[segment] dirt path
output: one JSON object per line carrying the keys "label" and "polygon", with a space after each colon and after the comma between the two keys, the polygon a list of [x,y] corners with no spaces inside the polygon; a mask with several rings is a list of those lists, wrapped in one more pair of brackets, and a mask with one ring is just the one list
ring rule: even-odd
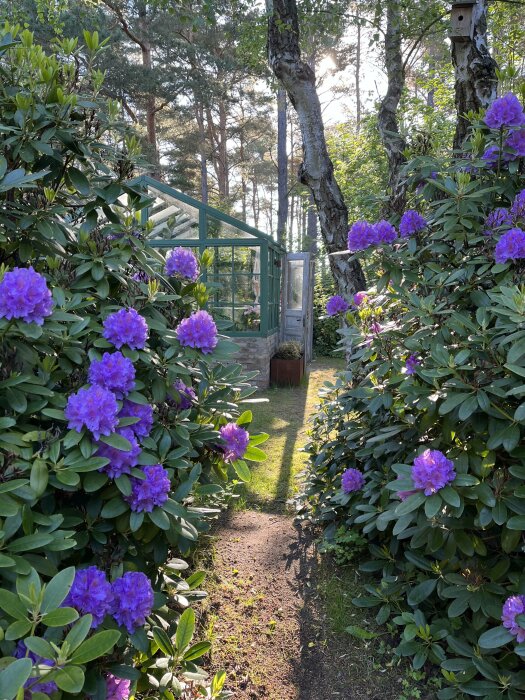
{"label": "dirt path", "polygon": [[[334,366],[326,363],[313,366],[308,384],[298,389],[269,392],[270,404],[258,421],[272,422],[278,428],[274,434],[270,424],[265,429],[273,435],[268,445],[269,460],[257,468],[264,474],[257,474],[245,497],[246,510],[233,510],[225,514],[215,532],[213,572],[215,578],[206,607],[207,633],[213,644],[212,670],[225,669],[228,675],[227,686],[238,700],[385,700],[402,697],[398,692],[385,692],[384,679],[377,681],[378,670],[371,653],[367,655],[363,642],[335,634],[329,621],[319,583],[322,576],[319,559],[308,527],[297,523],[284,507],[286,500],[294,491],[294,473],[304,465],[304,455],[298,458],[295,453],[304,437],[306,421],[315,408],[315,395],[324,380],[333,376]],[[297,403],[297,411],[293,411],[293,400]]]}

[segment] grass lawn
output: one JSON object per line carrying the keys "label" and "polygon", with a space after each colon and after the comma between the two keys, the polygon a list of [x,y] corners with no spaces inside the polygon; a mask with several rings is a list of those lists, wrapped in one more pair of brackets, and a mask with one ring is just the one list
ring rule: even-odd
{"label": "grass lawn", "polygon": [[242,487],[237,507],[258,507],[264,510],[274,512],[283,512],[286,507],[286,501],[295,495],[298,489],[296,476],[303,470],[307,457],[301,450],[307,440],[308,419],[315,411],[318,401],[319,390],[326,381],[333,381],[335,371],[344,368],[344,359],[323,357],[315,360],[309,367],[309,371],[300,387],[271,388],[256,395],[256,402],[251,407],[255,418],[250,429],[253,433],[266,432],[270,434],[269,440],[260,447],[269,455],[266,461],[252,467],[252,479],[250,483]]}

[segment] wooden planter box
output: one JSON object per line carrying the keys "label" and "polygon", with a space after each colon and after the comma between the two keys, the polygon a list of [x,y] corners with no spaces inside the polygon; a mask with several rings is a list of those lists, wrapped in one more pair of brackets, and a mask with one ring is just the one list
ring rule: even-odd
{"label": "wooden planter box", "polygon": [[273,358],[270,361],[270,382],[272,385],[285,386],[299,386],[304,373],[305,366],[304,357],[288,360],[287,359]]}

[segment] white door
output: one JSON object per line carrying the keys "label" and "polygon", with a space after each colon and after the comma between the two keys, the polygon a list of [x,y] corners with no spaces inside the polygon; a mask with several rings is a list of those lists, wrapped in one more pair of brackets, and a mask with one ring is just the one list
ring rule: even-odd
{"label": "white door", "polygon": [[313,265],[310,253],[294,253],[286,256],[285,286],[283,319],[284,323],[283,336],[284,340],[296,340],[304,347],[306,363],[311,360],[312,350],[312,311],[314,278],[312,272]]}

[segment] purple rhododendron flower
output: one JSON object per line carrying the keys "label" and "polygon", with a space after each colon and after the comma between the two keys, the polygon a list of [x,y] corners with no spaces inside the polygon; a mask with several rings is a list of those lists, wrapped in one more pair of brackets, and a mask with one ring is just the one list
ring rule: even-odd
{"label": "purple rhododendron flower", "polygon": [[77,393],[70,396],[64,414],[68,422],[68,428],[81,432],[84,426],[90,431],[95,439],[99,440],[101,435],[107,436],[114,432],[118,423],[118,406],[117,401],[113,393],[101,386],[93,386],[86,389],[80,389]]}
{"label": "purple rhododendron flower", "polygon": [[104,472],[111,478],[115,479],[122,475],[131,473],[131,468],[137,465],[139,456],[142,451],[135,437],[135,435],[131,427],[124,427],[115,431],[131,443],[131,449],[127,451],[113,447],[104,443],[99,443],[96,456],[109,459],[109,464],[99,469],[100,472]]}
{"label": "purple rhododendron flower", "polygon": [[405,363],[406,374],[411,375],[415,374],[417,366],[419,366],[422,362],[415,356],[417,355],[411,354],[407,359]]}
{"label": "purple rhododendron flower", "polygon": [[135,512],[151,512],[155,506],[161,506],[167,501],[171,485],[168,473],[160,464],[142,467],[145,475],[145,480],[132,478],[132,492],[130,496],[125,499],[130,505],[131,510]]}
{"label": "purple rhododendron flower", "polygon": [[512,222],[512,218],[508,209],[500,207],[489,213],[485,220],[483,233],[486,235],[491,235],[494,231],[496,229],[505,225],[511,226]]}
{"label": "purple rhododendron flower", "polygon": [[131,360],[123,356],[121,352],[117,351],[113,353],[104,353],[101,361],[95,360],[92,361],[88,371],[88,380],[93,384],[102,386],[111,391],[115,394],[117,398],[122,398],[135,388],[135,369]]}
{"label": "purple rhododendron flower", "polygon": [[105,616],[111,611],[113,598],[112,586],[107,579],[106,574],[95,566],[90,567],[76,571],[73,583],[63,605],[75,608],[81,615],[90,614],[93,616],[92,627],[96,627],[101,624]]}
{"label": "purple rhododendron flower", "polygon": [[333,295],[328,301],[326,307],[326,311],[329,316],[335,316],[341,313],[345,313],[349,308],[349,304],[342,296],[338,295]]}
{"label": "purple rhododendron flower", "polygon": [[523,108],[518,98],[510,92],[504,96],[494,101],[487,110],[485,116],[484,120],[489,128],[498,129],[502,127],[514,127],[519,126],[525,123],[525,116]]}
{"label": "purple rhododendron flower", "polygon": [[199,349],[205,354],[211,353],[216,346],[218,341],[217,334],[217,327],[211,315],[207,312],[203,310],[199,310],[189,317],[182,320],[176,329],[177,337],[181,345]]}
{"label": "purple rhododendron flower", "polygon": [[110,673],[109,672],[106,677],[106,700],[128,700],[130,694],[131,680],[119,678]]}
{"label": "purple rhododendron flower", "polygon": [[21,268],[16,267],[11,271],[5,273],[0,285],[0,318],[13,319],[20,319],[26,323],[35,323],[42,326],[45,317],[51,316],[54,305],[51,293],[47,286],[46,279],[31,267]]}
{"label": "purple rhododendron flower", "polygon": [[249,441],[249,433],[243,428],[235,423],[228,423],[220,428],[219,432],[221,437],[225,444],[223,448],[224,452],[224,461],[231,462],[242,459],[248,447]]}
{"label": "purple rhododendron flower", "polygon": [[153,407],[148,404],[140,404],[127,400],[123,404],[122,408],[119,414],[119,418],[131,417],[135,417],[139,418],[139,421],[127,427],[134,433],[137,438],[144,438],[149,436],[153,423]]}
{"label": "purple rhododendron flower", "polygon": [[154,599],[151,583],[145,574],[141,572],[127,572],[120,578],[114,581],[112,585],[113,599],[112,614],[117,623],[125,627],[130,634],[145,624],[145,619],[152,611]]}
{"label": "purple rhododendron flower", "polygon": [[505,142],[505,146],[514,150],[519,157],[525,157],[525,129],[520,129],[512,132],[508,137]]}
{"label": "purple rhododendron flower", "polygon": [[437,492],[455,479],[456,473],[454,469],[454,463],[450,460],[440,451],[427,449],[414,460],[411,474],[414,485],[416,489],[423,489],[425,495],[429,496]]}
{"label": "purple rhododendron flower", "polygon": [[366,249],[368,247],[375,244],[376,240],[376,234],[373,225],[366,221],[360,220],[353,224],[348,233],[348,247],[349,251],[353,252]]}
{"label": "purple rhododendron flower", "polygon": [[368,297],[366,292],[362,291],[361,292],[357,292],[353,297],[353,302],[356,307],[360,306],[363,303],[367,301]]}
{"label": "purple rhododendron flower", "polygon": [[196,257],[192,251],[188,248],[178,247],[170,251],[166,259],[165,272],[167,276],[176,276],[193,281],[197,279],[199,275],[199,265]]}
{"label": "purple rhododendron flower", "polygon": [[177,379],[173,384],[173,388],[179,395],[179,399],[170,399],[170,403],[179,410],[186,410],[192,407],[192,403],[196,398],[196,393],[192,387],[185,384],[181,379]]}
{"label": "purple rhododendron flower", "polygon": [[150,280],[150,278],[148,274],[143,270],[139,270],[132,275],[131,279],[136,282],[148,284]]}
{"label": "purple rhododendron flower", "polygon": [[370,325],[370,330],[373,334],[377,334],[381,333],[383,329],[381,325],[377,321],[373,321]]}
{"label": "purple rhododendron flower", "polygon": [[381,220],[373,225],[375,236],[375,240],[376,244],[387,243],[391,243],[396,240],[397,236],[397,232],[394,226],[389,222],[385,220]]}
{"label": "purple rhododendron flower", "polygon": [[425,228],[428,224],[424,217],[419,214],[416,210],[407,210],[402,217],[399,226],[400,235],[403,237],[408,237],[417,233]]}
{"label": "purple rhododendron flower", "polygon": [[503,234],[496,245],[495,252],[495,259],[497,263],[504,263],[509,260],[513,260],[525,258],[525,232],[519,228],[513,228]]}
{"label": "purple rhododendron flower", "polygon": [[525,629],[516,620],[517,616],[525,613],[525,595],[515,595],[508,598],[503,605],[501,618],[504,626],[510,633],[516,637],[519,643],[523,643],[525,640]]}
{"label": "purple rhododendron flower", "polygon": [[118,349],[125,345],[132,349],[144,349],[148,334],[148,327],[145,319],[134,309],[122,309],[109,315],[103,323],[104,329],[103,336]]}
{"label": "purple rhododendron flower", "polygon": [[481,157],[481,159],[485,161],[489,167],[494,167],[498,164],[500,157],[500,152],[497,146],[492,145],[487,148],[486,149]]}
{"label": "purple rhododendron flower", "polygon": [[[23,640],[19,640],[13,654],[13,656],[18,659],[23,658],[28,658],[36,665],[43,665],[51,667],[55,667],[55,662],[52,660],[43,658],[31,651],[27,651],[27,648]],[[43,693],[49,695],[58,690],[56,683],[53,681],[45,681],[43,677],[42,682],[35,682],[38,680],[34,677],[30,677],[24,684],[24,688],[31,690],[30,696],[34,692]],[[27,693],[23,696],[26,697]]]}
{"label": "purple rhododendron flower", "polygon": [[511,206],[511,212],[514,222],[525,217],[525,188],[516,195]]}
{"label": "purple rhododendron flower", "polygon": [[347,468],[343,473],[341,477],[341,487],[344,493],[349,493],[360,490],[363,486],[365,482],[364,475],[359,470],[352,468]]}

